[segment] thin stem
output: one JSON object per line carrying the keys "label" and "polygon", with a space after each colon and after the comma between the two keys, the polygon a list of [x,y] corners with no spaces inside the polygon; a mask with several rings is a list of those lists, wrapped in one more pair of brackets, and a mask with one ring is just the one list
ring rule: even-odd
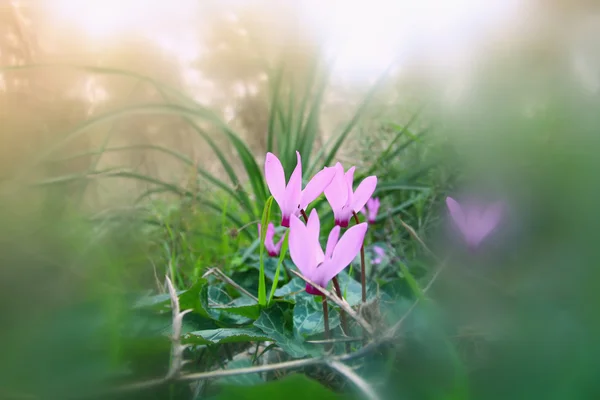
{"label": "thin stem", "polygon": [[302,209],[300,210],[303,217],[306,223],[307,221],[308,223],[308,217],[304,209]]}
{"label": "thin stem", "polygon": [[[329,340],[330,338],[330,331],[329,322],[328,307],[327,300],[326,296],[322,296],[322,303],[324,319],[325,336],[325,340]],[[331,347],[331,345],[327,345],[326,348],[328,351]]]}
{"label": "thin stem", "polygon": [[[340,310],[340,318],[342,330],[344,334],[344,335],[349,336],[348,324],[347,323],[346,313],[342,310]],[[342,292],[340,287],[339,282],[336,275],[332,280],[335,291],[338,297],[341,299],[343,298]],[[350,342],[346,343],[346,351],[350,351]]]}
{"label": "thin stem", "polygon": [[354,372],[351,368],[344,364],[339,361],[332,360],[327,362],[330,367],[345,377],[357,387],[364,395],[366,399],[371,400],[379,400],[380,398],[371,386],[364,379]]}
{"label": "thin stem", "polygon": [[307,278],[300,273],[294,270],[291,270],[292,273],[298,277],[311,285],[343,310],[361,326],[369,335],[374,336],[375,331],[371,325],[360,315],[355,311],[350,306],[344,299],[340,298],[335,294],[322,287],[313,281]]}
{"label": "thin stem", "polygon": [[[361,259],[361,282],[362,296],[362,300],[363,304],[366,303],[366,281],[365,264],[364,245],[364,241],[361,247],[360,253]],[[353,210],[353,215],[355,223],[359,225],[359,221],[358,216]]]}

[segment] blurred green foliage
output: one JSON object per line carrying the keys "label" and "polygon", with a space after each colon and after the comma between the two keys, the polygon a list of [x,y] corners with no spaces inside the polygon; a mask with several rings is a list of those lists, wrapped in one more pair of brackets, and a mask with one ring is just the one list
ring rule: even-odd
{"label": "blurred green foliage", "polygon": [[[295,20],[290,10],[261,14],[243,8],[234,22],[216,12],[206,40],[212,50],[195,64],[217,87],[213,101],[203,103],[187,91],[176,64],[152,43],[131,39],[114,46],[102,60],[89,53],[69,60],[35,45],[48,22],[31,11],[32,29],[12,32],[20,24],[12,7],[1,6],[0,20],[9,32],[0,43],[2,65],[0,177],[0,397],[13,398],[235,398],[361,398],[360,384],[321,364],[207,380],[175,381],[124,393],[97,394],[119,385],[164,377],[170,363],[171,306],[164,279],[168,275],[177,289],[182,309],[193,310],[182,319],[187,373],[236,369],[324,355],[322,314],[318,300],[302,291],[305,284],[288,272],[295,267],[286,255],[276,283],[277,259],[260,259],[256,226],[268,197],[261,166],[266,150],[277,153],[289,175],[295,164],[295,150],[302,151],[305,178],[340,159],[345,166],[357,165],[357,178],[377,174],[381,211],[367,238],[368,305],[361,310],[380,334],[404,317],[399,334],[347,363],[383,399],[597,399],[600,391],[596,376],[600,363],[599,277],[598,227],[599,97],[566,72],[560,49],[541,54],[526,46],[517,58],[497,49],[472,73],[471,89],[454,101],[442,102],[441,92],[422,90],[416,97],[391,70],[339,107],[344,111],[331,117],[328,93],[340,93],[319,44],[309,33],[275,41],[278,28]],[[444,199],[449,193],[505,199],[510,207],[500,228],[477,253],[468,253],[446,224]],[[359,264],[338,276],[344,296],[353,308],[360,304]],[[110,95],[107,101],[94,101],[75,96],[92,81]],[[273,284],[274,298],[264,308],[257,304],[260,271],[265,275],[265,293]],[[334,337],[342,338],[340,309],[331,306],[330,323]],[[400,223],[401,217],[439,257],[431,257]],[[325,230],[333,225],[324,198],[316,201]],[[256,44],[238,36],[240,27],[258,38]],[[351,320],[349,337],[358,338],[363,330]],[[386,250],[382,263],[374,263],[376,245]],[[332,352],[338,356],[347,352],[346,343],[335,343]],[[349,350],[361,352],[361,339],[348,342]],[[239,83],[255,95],[235,96]],[[73,49],[85,48],[84,40],[74,37]]]}

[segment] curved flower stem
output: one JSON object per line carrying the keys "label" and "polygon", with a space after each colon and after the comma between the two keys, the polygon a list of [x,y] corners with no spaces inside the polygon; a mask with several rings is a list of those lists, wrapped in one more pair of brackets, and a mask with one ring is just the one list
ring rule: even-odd
{"label": "curved flower stem", "polygon": [[[365,303],[366,301],[366,281],[365,264],[364,245],[364,241],[361,247],[360,253],[361,259],[361,280],[362,298],[362,302]],[[353,212],[353,216],[354,218],[355,224],[359,225],[359,220],[357,215],[356,212]]]}
{"label": "curved flower stem", "polygon": [[[327,300],[326,296],[322,295],[322,301],[324,320],[325,336],[325,340],[329,340],[330,338],[330,331],[328,315],[328,307]],[[327,345],[326,348],[328,351],[331,347],[331,345]]]}
{"label": "curved flower stem", "polygon": [[[349,336],[349,332],[348,328],[346,315],[345,311],[340,309],[340,319],[342,330],[345,336]],[[343,297],[342,292],[340,287],[339,282],[336,275],[332,280],[336,294],[341,300]],[[301,213],[305,221],[308,222],[308,217],[304,209],[301,209]],[[346,346],[349,347],[349,344]]]}

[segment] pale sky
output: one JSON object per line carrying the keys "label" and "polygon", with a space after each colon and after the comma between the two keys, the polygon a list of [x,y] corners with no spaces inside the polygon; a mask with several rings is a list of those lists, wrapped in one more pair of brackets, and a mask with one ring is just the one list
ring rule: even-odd
{"label": "pale sky", "polygon": [[[517,18],[520,0],[357,0],[298,0],[299,12],[306,21],[307,29],[314,29],[321,34],[330,55],[334,57],[336,75],[351,79],[371,79],[381,73],[394,60],[401,68],[403,60],[417,56],[427,59],[433,64],[439,64],[441,68],[453,68],[459,65],[472,48],[490,31],[500,28]],[[195,58],[199,51],[194,26],[200,13],[198,7],[200,0],[48,0],[49,7],[56,17],[70,23],[78,24],[88,35],[99,40],[112,37],[131,31],[154,38],[184,63]],[[245,0],[227,0],[231,3],[240,3]]]}

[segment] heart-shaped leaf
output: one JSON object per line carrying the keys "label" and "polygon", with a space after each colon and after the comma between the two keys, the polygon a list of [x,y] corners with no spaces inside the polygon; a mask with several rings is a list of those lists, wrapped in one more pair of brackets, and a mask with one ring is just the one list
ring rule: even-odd
{"label": "heart-shaped leaf", "polygon": [[[324,317],[321,300],[321,296],[317,297],[319,302],[314,301],[316,297],[305,293],[296,297],[296,303],[294,307],[293,317],[294,333],[297,338],[301,339],[316,335],[324,332]],[[331,331],[340,324],[339,314],[336,309],[329,307],[329,325]]]}
{"label": "heart-shaped leaf", "polygon": [[295,337],[292,330],[292,323],[286,320],[286,313],[290,312],[289,308],[280,303],[276,303],[270,308],[262,310],[260,317],[253,324],[270,337],[274,339],[279,346],[287,353],[294,358],[300,358],[310,355],[315,356],[321,353],[316,346],[304,343]]}

